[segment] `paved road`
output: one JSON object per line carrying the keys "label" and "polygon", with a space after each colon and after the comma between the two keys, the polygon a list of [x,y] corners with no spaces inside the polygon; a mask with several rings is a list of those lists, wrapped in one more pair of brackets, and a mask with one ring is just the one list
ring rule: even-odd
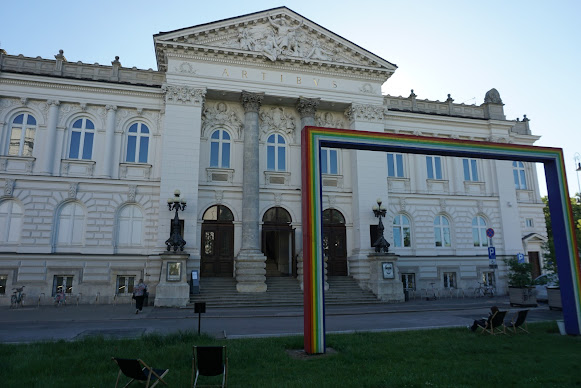
{"label": "paved road", "polygon": [[[143,313],[136,315],[133,307],[129,305],[70,305],[65,307],[39,306],[10,309],[6,306],[0,307],[0,343],[22,343],[38,341],[73,340],[93,335],[118,338],[125,337],[134,337],[144,334],[158,333],[163,334],[187,330],[198,331],[198,315],[191,309],[145,307]],[[490,306],[497,305],[502,310],[510,310],[508,317],[518,310],[509,306],[507,297],[448,299],[433,301],[418,300],[397,304],[350,306],[331,306],[326,309],[326,333],[361,331],[380,331],[422,329],[465,326],[471,324],[475,318],[486,316]],[[201,320],[201,332],[222,338],[232,338],[289,335],[303,335],[303,313],[301,308],[281,308],[247,308],[207,310]],[[550,311],[546,304],[542,304],[530,311],[528,322],[563,319],[561,311]]]}

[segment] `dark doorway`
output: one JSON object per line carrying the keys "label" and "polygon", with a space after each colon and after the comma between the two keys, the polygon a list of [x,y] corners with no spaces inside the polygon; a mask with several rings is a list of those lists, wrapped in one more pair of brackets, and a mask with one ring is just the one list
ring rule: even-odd
{"label": "dark doorway", "polygon": [[294,230],[291,225],[292,219],[288,211],[281,207],[274,207],[266,211],[263,217],[262,234],[262,252],[267,258],[266,266],[267,276],[296,276],[296,264],[295,251],[294,247],[295,243]]}
{"label": "dark doorway", "polygon": [[327,272],[328,276],[348,276],[347,263],[346,236],[345,220],[342,214],[338,210],[332,209],[328,209],[323,212],[323,226],[322,230],[323,236],[323,254],[328,257],[327,266]]}
{"label": "dark doorway", "polygon": [[203,216],[203,221],[201,233],[201,276],[214,277],[233,277],[234,243],[234,235],[233,214],[228,208],[222,205],[215,205],[206,210]]}
{"label": "dark doorway", "polygon": [[533,251],[529,251],[528,253],[529,261],[530,265],[531,263],[532,273],[532,278],[535,279],[539,276],[541,275],[541,270],[540,263],[539,252]]}

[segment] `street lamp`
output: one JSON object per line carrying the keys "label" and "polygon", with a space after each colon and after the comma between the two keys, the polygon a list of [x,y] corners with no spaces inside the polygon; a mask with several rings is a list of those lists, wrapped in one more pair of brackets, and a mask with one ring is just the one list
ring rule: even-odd
{"label": "street lamp", "polygon": [[179,221],[178,211],[184,211],[186,207],[186,202],[184,198],[180,198],[180,190],[175,189],[174,193],[174,197],[168,198],[167,202],[169,210],[171,211],[175,210],[175,215],[171,225],[171,230],[170,237],[165,243],[167,247],[167,251],[170,251],[173,247],[173,251],[176,252],[178,248],[182,251],[185,244],[186,246],[186,241],[182,238],[181,234],[180,219]]}
{"label": "street lamp", "polygon": [[379,253],[380,252],[388,253],[388,251],[390,244],[385,239],[383,234],[384,230],[384,225],[383,227],[382,219],[386,214],[386,208],[382,206],[382,202],[381,198],[377,198],[377,204],[372,207],[375,217],[379,218],[379,221],[377,229],[377,238],[373,245],[375,248],[375,252]]}

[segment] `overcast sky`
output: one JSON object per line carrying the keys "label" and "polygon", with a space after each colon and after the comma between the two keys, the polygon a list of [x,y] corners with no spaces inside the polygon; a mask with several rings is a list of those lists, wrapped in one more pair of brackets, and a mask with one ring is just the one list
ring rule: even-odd
{"label": "overcast sky", "polygon": [[[537,145],[563,148],[571,195],[580,190],[574,162],[575,153],[581,153],[580,131],[576,115],[580,102],[577,93],[581,88],[580,63],[581,17],[581,1],[445,1],[389,1],[325,1],[301,0],[278,3],[267,1],[214,1],[144,0],[58,1],[5,1],[1,6],[3,16],[0,25],[0,46],[10,54],[54,59],[59,49],[63,49],[67,60],[109,65],[117,54],[123,67],[156,68],[152,36],[157,33],[192,26],[285,5],[299,14],[397,65],[398,69],[383,87],[384,94],[408,96],[412,88],[418,98],[445,101],[449,92],[456,103],[481,104],[487,91],[496,87],[502,98],[507,119],[529,117],[532,133],[541,137]],[[543,182],[540,189],[546,193]]]}

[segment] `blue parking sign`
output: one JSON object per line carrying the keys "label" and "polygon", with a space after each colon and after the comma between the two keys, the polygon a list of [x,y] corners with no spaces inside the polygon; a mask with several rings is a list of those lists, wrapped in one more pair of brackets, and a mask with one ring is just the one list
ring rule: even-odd
{"label": "blue parking sign", "polygon": [[488,247],[488,257],[489,255],[490,264],[496,264],[496,258],[495,247]]}
{"label": "blue parking sign", "polygon": [[518,263],[524,263],[525,261],[525,257],[523,253],[518,253],[517,255]]}

